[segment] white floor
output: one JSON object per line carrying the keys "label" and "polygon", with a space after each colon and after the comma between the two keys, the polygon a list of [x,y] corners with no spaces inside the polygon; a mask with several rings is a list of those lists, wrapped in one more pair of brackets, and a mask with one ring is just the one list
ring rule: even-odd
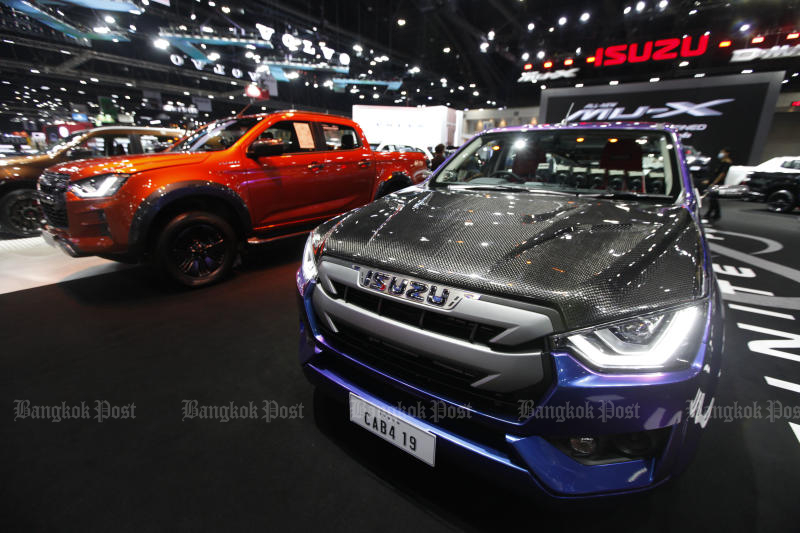
{"label": "white floor", "polygon": [[0,240],[0,294],[12,292],[120,270],[129,266],[95,257],[77,258],[70,257],[60,250],[47,245],[41,237],[20,239]]}

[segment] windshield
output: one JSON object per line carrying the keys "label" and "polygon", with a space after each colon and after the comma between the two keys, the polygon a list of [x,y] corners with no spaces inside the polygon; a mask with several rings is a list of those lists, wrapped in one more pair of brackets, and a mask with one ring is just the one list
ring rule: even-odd
{"label": "windshield", "polygon": [[170,151],[176,152],[195,152],[224,150],[230,147],[262,119],[257,117],[242,118],[216,121],[208,124],[199,129],[172,147]]}
{"label": "windshield", "polygon": [[676,200],[683,189],[678,169],[676,153],[672,138],[666,132],[656,131],[599,129],[563,129],[486,133],[476,138],[454,156],[450,162],[439,171],[431,183],[431,187],[510,188],[543,192],[581,194],[606,196],[649,197],[664,200]]}

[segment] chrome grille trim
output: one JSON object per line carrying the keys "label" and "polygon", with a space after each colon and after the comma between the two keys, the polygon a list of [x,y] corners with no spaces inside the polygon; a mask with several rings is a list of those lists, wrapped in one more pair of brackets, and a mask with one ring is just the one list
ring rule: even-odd
{"label": "chrome grille trim", "polygon": [[[388,318],[347,302],[336,291],[334,282],[357,290],[366,290],[359,286],[359,272],[366,267],[323,259],[319,266],[320,285],[324,290],[315,290],[312,299],[315,311],[329,330],[338,333],[337,322],[359,330],[370,336],[414,351],[437,361],[463,366],[479,373],[481,377],[470,385],[474,388],[494,392],[511,392],[539,383],[544,376],[542,350],[498,351],[488,345],[478,344],[426,330]],[[436,312],[464,320],[502,327],[504,331],[492,338],[490,343],[511,348],[534,341],[554,332],[554,325],[548,315],[481,299],[481,295],[472,293],[470,298],[462,298],[451,309],[436,309]],[[431,305],[418,303],[375,291],[376,296],[431,312]]]}

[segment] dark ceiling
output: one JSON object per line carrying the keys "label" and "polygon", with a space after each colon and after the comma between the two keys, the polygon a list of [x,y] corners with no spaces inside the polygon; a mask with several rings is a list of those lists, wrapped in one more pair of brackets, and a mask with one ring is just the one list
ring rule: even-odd
{"label": "dark ceiling", "polygon": [[[208,25],[218,34],[255,35],[257,22],[275,29],[272,52],[257,51],[265,58],[274,60],[315,61],[283,47],[280,37],[287,32],[351,55],[349,78],[403,81],[402,87],[394,92],[382,86],[348,86],[341,94],[324,85],[333,75],[328,71],[299,71],[297,79],[279,84],[279,94],[264,107],[308,107],[349,113],[352,104],[443,105],[465,108],[537,105],[542,89],[539,83],[518,83],[526,62],[533,71],[546,71],[544,63],[551,60],[556,71],[570,58],[581,71],[575,78],[546,81],[546,87],[633,81],[739,72],[743,66],[730,64],[730,51],[716,48],[721,40],[732,40],[732,49],[748,47],[754,35],[766,37],[761,46],[783,44],[787,34],[800,28],[800,1],[670,1],[440,0],[305,0],[285,1],[172,0],[169,6],[136,1],[141,14],[92,9],[65,1],[32,2],[38,7],[75,26],[93,28],[104,26],[130,40],[126,42],[92,40],[86,45],[14,10],[14,0],[0,0],[1,65],[3,84],[0,88],[1,111],[7,114],[31,107],[55,113],[55,108],[96,102],[98,96],[113,94],[122,109],[142,107],[142,89],[159,89],[165,102],[208,93],[215,97],[213,115],[226,114],[245,105],[244,85],[229,77],[233,67],[252,72],[258,66],[242,47],[209,45],[204,53],[217,52],[226,75],[216,77],[210,67],[203,71],[171,64],[170,54],[185,55],[173,47],[163,51],[152,45],[160,28],[184,25],[190,33]],[[676,60],[594,68],[585,61],[599,47],[690,35],[696,37],[710,31],[709,53],[680,68]],[[787,89],[792,89],[799,79],[790,76],[799,69],[800,57],[747,65],[755,70],[787,70]],[[95,54],[72,66],[64,63],[81,54],[84,49]],[[41,87],[59,86],[55,96],[43,95]]]}

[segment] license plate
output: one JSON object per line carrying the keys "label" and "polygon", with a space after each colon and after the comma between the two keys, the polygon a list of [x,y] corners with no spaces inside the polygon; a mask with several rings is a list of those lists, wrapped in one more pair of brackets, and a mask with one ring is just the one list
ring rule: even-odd
{"label": "license plate", "polygon": [[371,403],[350,392],[349,398],[350,420],[360,426],[394,445],[431,466],[435,465],[435,454],[436,436],[431,433],[403,420],[394,414]]}

